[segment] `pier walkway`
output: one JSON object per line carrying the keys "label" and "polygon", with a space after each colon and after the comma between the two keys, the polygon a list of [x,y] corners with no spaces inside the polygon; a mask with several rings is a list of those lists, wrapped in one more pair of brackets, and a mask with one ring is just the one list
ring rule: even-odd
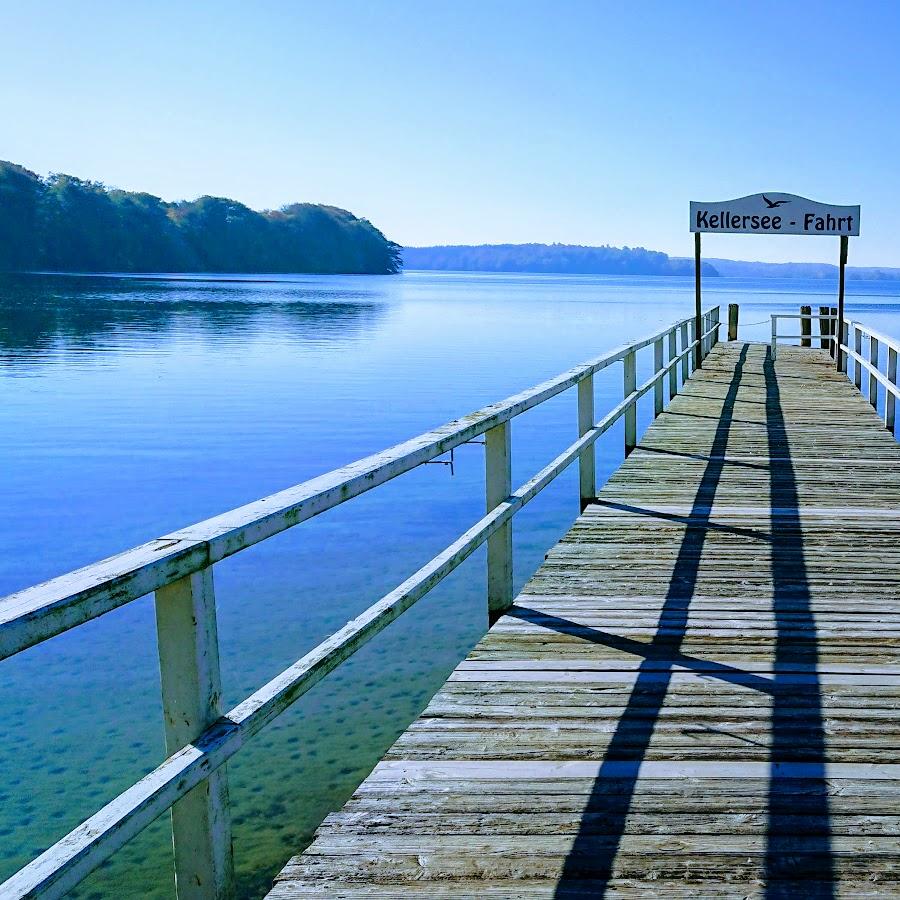
{"label": "pier walkway", "polygon": [[900,449],[885,424],[825,351],[780,347],[776,362],[766,344],[718,343],[523,590],[341,810],[324,821],[309,849],[289,862],[269,895],[272,900],[308,898],[730,897],[807,898],[900,896]]}
{"label": "pier walkway", "polygon": [[[296,701],[485,546],[487,567],[486,620],[493,626],[340,811],[326,818],[309,847],[286,864],[269,896],[273,900],[379,898],[782,898],[900,897],[900,448],[895,441],[900,343],[828,310],[772,315],[772,345],[736,342],[738,309],[731,306],[725,344],[718,306],[605,353],[532,387],[376,454],[0,599],[0,662],[152,593],[167,757],[0,884],[0,900],[58,900],[162,815],[170,815],[177,900],[237,900],[228,761]],[[465,443],[484,445],[485,514],[404,581],[228,710],[223,705],[214,569],[225,560],[430,462],[443,461]],[[517,597],[513,589],[514,516],[570,466],[576,466],[582,514]],[[512,427],[520,415],[568,392],[575,440],[517,488],[512,481]],[[597,492],[595,446],[603,435],[623,440],[626,461]],[[811,346],[814,319],[819,319],[819,346],[836,346],[837,358]],[[779,334],[779,320],[800,321],[800,335]],[[638,428],[652,402],[652,423],[642,436]]]}

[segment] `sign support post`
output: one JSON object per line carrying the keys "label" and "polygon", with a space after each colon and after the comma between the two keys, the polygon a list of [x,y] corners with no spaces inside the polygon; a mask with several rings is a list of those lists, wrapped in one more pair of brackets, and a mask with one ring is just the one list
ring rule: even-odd
{"label": "sign support post", "polygon": [[695,235],[695,321],[694,336],[697,344],[694,350],[694,369],[699,369],[702,364],[702,324],[701,273],[701,234],[698,230]]}
{"label": "sign support post", "polygon": [[843,352],[841,348],[844,339],[845,323],[844,325],[845,267],[847,262],[849,241],[847,235],[841,235],[840,242],[839,281],[838,308],[838,315],[836,341],[836,364],[838,372],[842,372],[844,368]]}

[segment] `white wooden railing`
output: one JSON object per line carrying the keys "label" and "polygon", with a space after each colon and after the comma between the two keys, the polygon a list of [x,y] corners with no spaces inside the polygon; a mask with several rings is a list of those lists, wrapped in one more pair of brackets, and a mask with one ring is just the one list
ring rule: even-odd
{"label": "white wooden railing", "polygon": [[[799,315],[787,314],[775,314],[771,315],[772,323],[771,351],[773,359],[777,357],[777,339],[800,339],[810,345],[812,340],[819,340],[823,346],[837,344],[830,352],[836,359],[841,371],[850,376],[850,362],[854,363],[852,382],[869,400],[872,406],[877,410],[879,405],[879,384],[883,389],[883,415],[886,427],[895,434],[896,416],[896,402],[900,395],[900,388],[897,383],[898,355],[900,351],[900,342],[881,333],[857,321],[844,321],[841,341],[837,343],[838,316],[834,314],[814,314],[810,312],[804,312]],[[777,320],[799,320],[805,323],[815,319],[834,324],[829,328],[823,325],[821,335],[812,336],[811,327],[807,325],[802,334],[784,334],[778,332]],[[884,371],[880,368],[882,345],[887,352],[884,362]],[[863,389],[863,369],[868,373],[867,388]],[[849,345],[853,335],[853,347]]]}
{"label": "white wooden railing", "polygon": [[[268,723],[447,576],[485,541],[487,546],[489,620],[494,620],[513,603],[512,517],[578,458],[582,508],[596,497],[594,442],[623,416],[626,455],[637,445],[637,400],[653,390],[655,416],[663,410],[666,390],[670,399],[694,367],[692,350],[698,345],[693,315],[659,332],[576,367],[540,385],[387,450],[278,493],[0,600],[0,660],[155,591],[155,601],[167,759],[0,886],[0,898],[61,897],[165,811],[171,809],[176,887],[179,900],[233,897],[233,869],[227,780],[223,764]],[[481,436],[485,435],[486,515],[395,589],[232,709],[222,713],[213,564],[332,508]],[[510,426],[513,418],[572,387],[577,387],[578,439],[520,488],[512,490]],[[623,399],[598,422],[594,410],[594,374],[620,361],[623,365]],[[702,315],[699,345],[703,359],[718,339],[719,307]],[[638,387],[636,383],[636,353],[653,346],[654,375]]]}
{"label": "white wooden railing", "polygon": [[[863,393],[863,368],[868,374],[867,396],[872,406],[877,410],[879,398],[879,384],[884,390],[883,414],[886,427],[894,434],[896,421],[896,401],[900,394],[897,382],[897,365],[900,342],[868,327],[857,321],[845,322],[840,348],[842,352],[842,370],[849,376],[850,360],[853,361],[853,383]],[[883,345],[886,349],[885,372],[879,368],[881,349]],[[864,353],[864,344],[868,345],[868,357]],[[849,346],[851,333],[853,337],[853,347]]]}
{"label": "white wooden railing", "polygon": [[[799,314],[771,314],[771,354],[773,359],[777,358],[778,340],[800,339],[807,346],[811,346],[814,340],[820,341],[822,346],[834,344],[836,337],[831,331],[836,332],[836,328],[830,328],[830,323],[837,322],[838,318],[837,314],[830,314],[808,312]],[[800,321],[801,327],[801,333],[780,333],[778,329],[778,323],[783,320],[790,321]],[[820,335],[813,335],[811,327],[812,320],[819,320],[821,330]]]}

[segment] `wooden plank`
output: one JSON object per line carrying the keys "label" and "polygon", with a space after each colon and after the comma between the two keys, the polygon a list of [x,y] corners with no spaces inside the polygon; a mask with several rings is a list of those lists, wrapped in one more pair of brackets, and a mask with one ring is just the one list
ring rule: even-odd
{"label": "wooden plank", "polygon": [[277,881],[271,897],[603,897],[900,896],[900,773],[896,711],[900,696],[900,451],[869,404],[834,367],[828,351],[783,347],[775,364],[761,345],[715,345],[695,372],[518,596],[341,811],[327,818],[308,851],[293,859]]}

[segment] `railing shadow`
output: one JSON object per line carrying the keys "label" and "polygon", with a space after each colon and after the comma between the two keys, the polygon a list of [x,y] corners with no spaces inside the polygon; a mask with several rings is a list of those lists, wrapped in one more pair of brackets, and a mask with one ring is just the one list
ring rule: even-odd
{"label": "railing shadow", "polygon": [[[606,882],[611,876],[638,779],[640,765],[646,755],[670,685],[673,669],[672,656],[679,654],[687,629],[689,606],[697,581],[702,551],[709,529],[712,504],[726,464],[724,459],[739,387],[747,355],[746,345],[741,352],[725,397],[706,466],[696,493],[659,617],[657,631],[650,643],[651,652],[662,650],[667,660],[661,669],[659,660],[651,667],[647,658],[641,662],[631,694],[612,735],[585,811],[585,817],[565,862],[555,895],[559,899],[585,896],[585,877],[592,880],[590,895],[602,898],[606,892]],[[620,764],[616,768],[616,790],[609,790],[609,762],[626,760],[634,763],[631,774],[623,777]],[[590,829],[589,820],[602,818],[605,833],[602,840]]]}
{"label": "railing shadow", "polygon": [[[773,900],[797,895],[790,890],[790,878],[807,876],[816,880],[806,882],[804,896],[810,900],[829,900],[835,896],[829,806],[825,775],[826,751],[815,622],[805,561],[797,485],[790,455],[774,361],[767,350],[764,367],[767,402],[767,430],[770,459],[770,506],[781,511],[771,517],[771,559],[776,633],[771,731],[766,868],[766,898]],[[797,834],[797,780],[785,778],[778,762],[803,760],[811,769],[805,783],[803,836]],[[798,683],[786,678],[787,672],[809,676]]]}
{"label": "railing shadow", "polygon": [[[819,900],[834,897],[829,811],[825,775],[825,745],[821,695],[817,672],[816,632],[804,559],[796,482],[790,457],[773,362],[767,351],[764,367],[766,394],[766,427],[772,464],[770,479],[770,505],[789,511],[771,518],[773,601],[776,631],[773,680],[723,666],[702,671],[704,675],[743,683],[772,697],[772,706],[765,884],[766,897],[773,900],[796,895],[796,877],[807,877],[805,896]],[[558,900],[605,896],[637,785],[641,763],[645,759],[676,665],[700,672],[695,659],[681,652],[706,536],[714,530],[710,521],[713,502],[726,463],[723,458],[748,350],[744,346],[730,382],[706,467],[692,505],[653,639],[628,650],[642,657],[629,699],[607,747],[578,831],[567,857],[554,895]],[[517,608],[512,614],[599,643],[628,649],[622,639],[532,610]],[[801,787],[796,778],[788,779],[778,762],[803,760],[810,767]],[[802,813],[803,836],[798,839],[798,812]]]}

